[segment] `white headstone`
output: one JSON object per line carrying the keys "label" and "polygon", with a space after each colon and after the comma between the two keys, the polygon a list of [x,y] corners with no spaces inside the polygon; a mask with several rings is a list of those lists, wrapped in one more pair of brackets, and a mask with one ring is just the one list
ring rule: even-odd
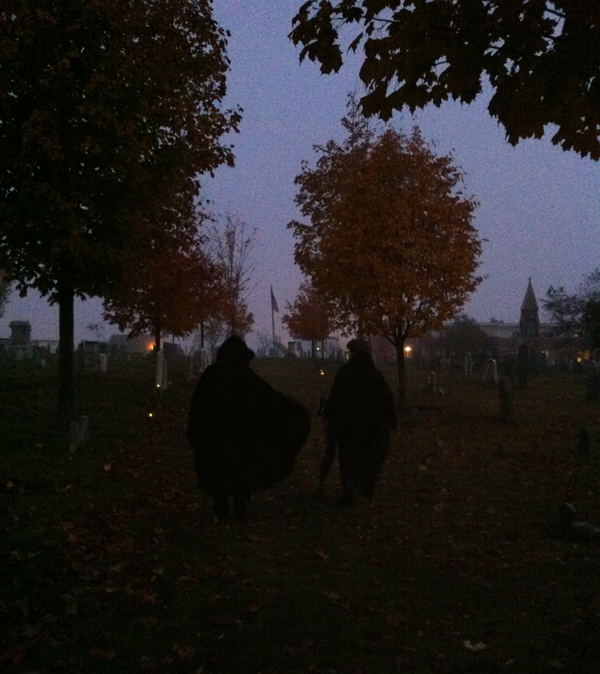
{"label": "white headstone", "polygon": [[498,376],[497,363],[495,359],[490,358],[487,362],[485,368],[482,381],[492,380],[494,384],[498,384]]}
{"label": "white headstone", "polygon": [[72,421],[70,425],[70,445],[69,447],[70,451],[74,451],[89,441],[89,419],[87,415],[81,415],[76,421]]}
{"label": "white headstone", "polygon": [[102,374],[107,372],[107,354],[101,353],[103,354],[99,354],[99,370]]}
{"label": "white headstone", "polygon": [[164,355],[164,351],[162,349],[157,352],[156,357],[156,373],[155,380],[156,388],[164,391],[167,387],[167,363]]}

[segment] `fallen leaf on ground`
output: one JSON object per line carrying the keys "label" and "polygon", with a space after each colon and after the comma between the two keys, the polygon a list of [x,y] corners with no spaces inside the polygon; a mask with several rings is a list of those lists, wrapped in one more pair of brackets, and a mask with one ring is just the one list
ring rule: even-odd
{"label": "fallen leaf on ground", "polygon": [[470,640],[465,640],[463,643],[465,648],[469,650],[474,652],[483,650],[487,648],[487,644],[485,644],[482,642],[478,642],[474,644],[472,644]]}

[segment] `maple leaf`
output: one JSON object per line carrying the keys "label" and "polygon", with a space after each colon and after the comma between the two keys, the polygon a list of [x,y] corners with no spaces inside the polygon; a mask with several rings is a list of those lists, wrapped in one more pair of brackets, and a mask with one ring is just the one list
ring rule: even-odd
{"label": "maple leaf", "polygon": [[157,595],[155,592],[147,591],[143,591],[136,594],[139,601],[144,604],[155,604],[157,599]]}
{"label": "maple leaf", "polygon": [[181,645],[183,644],[176,643],[173,647],[173,651],[183,660],[189,660],[193,658],[196,652],[195,648],[191,646]]}
{"label": "maple leaf", "polygon": [[191,590],[198,586],[198,581],[194,578],[187,576],[181,576],[176,582],[183,588],[187,590]]}
{"label": "maple leaf", "polygon": [[259,611],[263,606],[265,602],[259,601],[257,601],[250,605],[247,609],[247,611],[251,613],[255,613]]}
{"label": "maple leaf", "polygon": [[464,647],[468,650],[475,652],[483,650],[487,648],[487,644],[485,644],[482,642],[478,642],[474,644],[469,640],[464,640],[463,643]]}
{"label": "maple leaf", "polygon": [[386,623],[391,626],[396,626],[407,621],[409,615],[404,611],[396,611],[386,616]]}

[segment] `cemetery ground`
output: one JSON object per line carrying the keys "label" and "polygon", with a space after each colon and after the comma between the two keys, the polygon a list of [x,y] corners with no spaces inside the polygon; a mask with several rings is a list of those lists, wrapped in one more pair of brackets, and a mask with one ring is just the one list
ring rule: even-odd
{"label": "cemetery ground", "polygon": [[323,376],[311,361],[255,361],[255,370],[276,386],[307,404],[314,430],[299,456],[294,474],[276,487],[253,495],[249,520],[214,524],[210,501],[197,491],[184,429],[193,385],[185,365],[170,367],[171,384],[157,408],[150,361],[110,362],[106,375],[89,371],[78,374],[80,413],[89,415],[90,443],[71,452],[54,423],[56,372],[19,363],[0,371],[0,672],[284,673],[458,672],[489,673],[597,672],[600,660],[600,546],[552,537],[549,522],[560,502],[571,501],[581,519],[600,525],[600,459],[578,456],[577,439],[582,424],[600,432],[600,403],[585,400],[583,374],[542,372],[530,377],[528,388],[515,391],[515,424],[501,423],[497,387],[444,370],[437,375],[443,394],[434,396],[419,390],[427,372],[410,370],[410,400],[421,407],[417,417],[402,417],[372,503],[361,501],[350,510],[340,508],[336,466],[329,477],[324,498],[317,494],[318,468],[324,444],[322,422],[316,415],[319,396],[326,394],[338,365],[325,363]]}

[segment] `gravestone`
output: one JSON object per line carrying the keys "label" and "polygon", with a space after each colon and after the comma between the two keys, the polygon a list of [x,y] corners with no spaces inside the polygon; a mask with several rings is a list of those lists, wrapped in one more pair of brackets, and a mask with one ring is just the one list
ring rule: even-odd
{"label": "gravestone", "polygon": [[465,378],[470,378],[473,374],[473,359],[472,352],[468,351],[464,359],[464,374]]}
{"label": "gravestone", "polygon": [[499,383],[498,382],[498,372],[497,363],[495,359],[489,358],[486,363],[482,379],[482,382],[491,381],[495,384]]}
{"label": "gravestone", "polygon": [[437,394],[437,377],[435,372],[430,372],[426,380],[425,385],[425,391],[432,394]]}
{"label": "gravestone", "polygon": [[107,371],[107,360],[108,362],[107,354],[101,353],[103,354],[99,354],[99,369],[100,373],[106,373]]}
{"label": "gravestone", "polygon": [[526,343],[522,343],[518,349],[517,366],[517,385],[519,389],[526,388],[528,383],[529,361],[529,347]]}
{"label": "gravestone", "polygon": [[162,349],[157,352],[156,357],[155,383],[158,391],[166,390],[168,383],[167,366],[167,362],[165,358],[164,351]]}
{"label": "gravestone", "polygon": [[514,421],[514,398],[512,386],[510,380],[507,376],[503,376],[499,383],[500,413],[502,423],[513,425]]}
{"label": "gravestone", "polygon": [[31,325],[29,321],[14,320],[10,323],[9,327],[11,331],[11,335],[10,340],[13,347],[29,346],[31,342]]}
{"label": "gravestone", "polygon": [[586,378],[585,385],[585,399],[589,401],[598,401],[600,398],[600,373],[596,368],[591,368]]}
{"label": "gravestone", "polygon": [[80,447],[88,443],[89,439],[89,416],[83,415],[76,420],[71,422],[70,427],[70,443],[69,447],[70,451],[74,451]]}
{"label": "gravestone", "polygon": [[579,432],[577,446],[578,454],[583,457],[590,457],[592,453],[593,447],[592,433],[590,428],[587,426],[582,426]]}

